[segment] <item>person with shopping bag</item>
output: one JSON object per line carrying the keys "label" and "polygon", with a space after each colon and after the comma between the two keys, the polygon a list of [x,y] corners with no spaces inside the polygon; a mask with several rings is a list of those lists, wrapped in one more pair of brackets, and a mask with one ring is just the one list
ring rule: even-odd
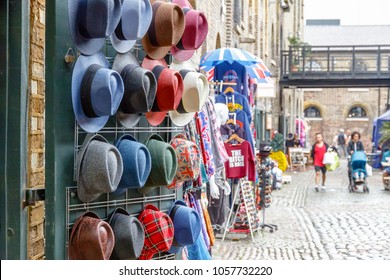
{"label": "person with shopping bag", "polygon": [[318,192],[319,190],[320,176],[322,172],[322,189],[325,190],[326,172],[326,165],[323,163],[325,154],[327,151],[329,147],[329,145],[323,141],[323,137],[321,133],[317,133],[315,136],[316,143],[312,146],[311,155],[313,162],[315,170],[316,175],[315,178],[315,185],[314,189]]}

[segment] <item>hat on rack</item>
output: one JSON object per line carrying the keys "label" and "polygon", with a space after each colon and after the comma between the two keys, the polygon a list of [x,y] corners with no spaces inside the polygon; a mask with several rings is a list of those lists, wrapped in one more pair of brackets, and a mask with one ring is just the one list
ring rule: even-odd
{"label": "hat on rack", "polygon": [[145,240],[143,248],[141,253],[140,260],[145,260],[152,259],[155,254],[168,251],[172,245],[174,234],[174,230],[173,223],[170,217],[166,214],[162,212],[156,207],[154,205],[148,204],[141,213],[138,218],[144,227],[145,235]]}
{"label": "hat on rack", "polygon": [[151,156],[146,146],[136,141],[134,137],[130,135],[124,135],[118,139],[115,144],[120,153],[122,157],[123,163],[123,173],[117,189],[114,193],[114,195],[118,195],[125,192],[129,188],[139,188],[144,186],[149,175],[151,170]]}
{"label": "hat on rack", "polygon": [[170,65],[170,68],[179,71],[184,69],[188,70],[199,71],[200,56],[196,53],[194,53],[194,55],[189,59],[185,61],[182,61],[175,58],[174,59]]}
{"label": "hat on rack", "polygon": [[179,5],[183,10],[185,17],[185,29],[182,37],[177,45],[171,48],[171,52],[174,57],[180,60],[184,61],[190,59],[197,49],[199,49],[205,40],[207,36],[208,32],[208,22],[205,14],[199,11],[193,9],[191,5],[188,0],[172,0],[172,3]]}
{"label": "hat on rack", "polygon": [[93,212],[86,212],[78,218],[74,224],[70,235],[68,251],[70,261],[71,260],[108,260],[110,257],[115,245],[115,240],[113,231],[111,227],[107,222],[103,221]]}
{"label": "hat on rack", "polygon": [[200,156],[200,152],[196,144],[191,141],[187,140],[183,134],[178,134],[171,140],[171,144],[175,151],[177,159],[178,165],[175,177],[172,183],[166,188],[173,189],[177,189],[182,187],[183,183],[187,181],[194,181],[199,177],[201,160]]}
{"label": "hat on rack", "polygon": [[167,186],[171,184],[174,177],[176,173],[177,167],[177,160],[175,151],[172,146],[167,143],[158,135],[154,134],[149,137],[146,141],[145,144],[148,149],[150,153],[152,162],[151,167],[151,171],[145,185],[137,190],[142,194],[146,194],[158,187],[163,186]]}
{"label": "hat on rack", "polygon": [[143,226],[140,221],[136,218],[131,216],[125,209],[121,208],[116,208],[113,213],[111,213],[108,219],[109,223],[112,228],[115,238],[115,245],[112,252],[111,259],[120,260],[134,260],[138,259],[141,253],[145,239],[145,234]]}
{"label": "hat on rack", "polygon": [[141,67],[137,58],[130,52],[123,54],[117,54],[114,61],[112,68],[120,73],[123,79],[124,85],[124,96],[121,102],[117,115],[119,121],[125,128],[130,128],[136,125],[139,122],[141,114],[150,111],[154,102],[156,96],[157,84],[156,78],[151,71]]}
{"label": "hat on rack", "polygon": [[131,49],[135,44],[137,40],[141,39],[146,33],[149,28],[150,24],[152,20],[152,10],[151,5],[149,0],[122,0],[122,16],[120,21],[114,32],[110,35],[111,42],[113,46],[118,53],[125,53],[131,50]]}
{"label": "hat on rack", "polygon": [[168,54],[169,50],[179,42],[183,34],[185,26],[185,19],[183,11],[178,5],[168,2],[151,0],[152,8],[153,12],[152,21],[146,35],[143,37],[142,42],[145,51],[152,59],[161,59]]}
{"label": "hat on rack", "polygon": [[170,209],[168,213],[173,222],[174,228],[174,238],[173,243],[168,253],[177,253],[185,246],[193,245],[196,241],[199,236],[201,229],[201,221],[198,213],[193,209],[187,206],[185,202],[180,200],[177,200]]}
{"label": "hat on rack", "polygon": [[91,56],[87,56],[81,55],[77,60],[74,67],[72,77],[72,103],[75,116],[81,128],[87,132],[95,133],[104,127],[110,116],[116,113],[122,99],[124,91],[124,87],[122,79],[119,73],[113,70],[109,69],[109,64],[106,58],[102,53],[99,52]]}
{"label": "hat on rack", "polygon": [[146,117],[148,121],[152,126],[156,126],[162,123],[168,111],[175,110],[178,108],[181,99],[183,94],[183,79],[179,72],[175,70],[168,68],[166,62],[162,59],[158,60],[154,60],[147,56],[143,59],[142,65],[143,67],[152,71],[155,76],[157,80],[157,90],[156,97],[154,103],[150,112],[146,113]]}
{"label": "hat on rack", "polygon": [[203,74],[184,69],[179,72],[183,78],[184,84],[184,89],[183,93],[182,98],[177,109],[169,112],[170,118],[176,126],[183,126],[189,123],[193,118],[196,112],[200,111],[206,102],[209,94],[209,88],[208,83],[206,78]]}
{"label": "hat on rack", "polygon": [[85,55],[92,55],[98,52],[103,46],[105,42],[105,38],[110,36],[113,33],[121,18],[122,10],[122,0],[68,0],[68,18],[70,34],[73,41],[79,51]]}
{"label": "hat on rack", "polygon": [[229,110],[227,105],[223,103],[215,103],[214,105],[215,111],[217,118],[218,123],[219,121],[219,126],[224,125],[227,121],[229,118]]}
{"label": "hat on rack", "polygon": [[123,173],[123,163],[121,155],[117,148],[109,143],[103,136],[99,135],[88,134],[85,139],[78,155],[77,156],[77,193],[80,200],[84,202],[90,202],[94,200],[104,193],[109,193],[115,191],[117,188]]}

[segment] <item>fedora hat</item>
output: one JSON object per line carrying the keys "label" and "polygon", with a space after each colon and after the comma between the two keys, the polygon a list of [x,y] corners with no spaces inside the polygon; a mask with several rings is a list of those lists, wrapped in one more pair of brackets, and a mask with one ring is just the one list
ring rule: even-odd
{"label": "fedora hat", "polygon": [[143,226],[140,221],[136,218],[131,216],[125,209],[121,208],[116,208],[110,215],[108,219],[109,223],[112,228],[115,238],[115,245],[112,252],[111,259],[118,260],[134,260],[138,259],[141,253],[145,239],[145,234]]}
{"label": "fedora hat", "polygon": [[170,68],[179,71],[184,69],[186,70],[190,70],[194,71],[199,72],[199,56],[195,53],[191,58],[185,61],[182,61],[175,58],[170,65]]}
{"label": "fedora hat", "polygon": [[171,184],[174,177],[176,173],[177,167],[177,159],[175,151],[173,147],[167,143],[157,134],[153,134],[146,140],[145,144],[149,151],[150,152],[152,164],[151,165],[151,171],[147,180],[144,186],[137,190],[142,194],[146,194],[155,188],[162,186],[167,186]]}
{"label": "fedora hat", "polygon": [[183,34],[185,26],[185,18],[182,9],[177,5],[172,3],[160,1],[152,1],[151,2],[153,12],[152,21],[146,35],[143,37],[142,42],[145,51],[152,59],[161,59],[168,54],[169,50],[179,42]]}
{"label": "fedora hat", "polygon": [[120,21],[122,12],[122,0],[68,0],[68,18],[70,34],[73,41],[79,51],[85,55],[92,55],[98,52],[103,46],[105,42],[105,38],[111,35]]}
{"label": "fedora hat", "polygon": [[149,0],[122,0],[122,14],[121,19],[118,25],[113,33],[111,34],[110,39],[113,46],[118,53],[125,53],[131,50],[131,49],[135,44],[138,39],[142,39],[149,28],[152,18],[152,10],[151,5]]}
{"label": "fedora hat", "polygon": [[169,69],[166,62],[162,59],[158,60],[154,60],[147,56],[146,56],[142,62],[142,66],[147,69],[151,70],[154,74],[157,80],[157,91],[155,100],[151,110],[151,112],[146,113],[146,117],[148,121],[152,126],[156,126],[162,123],[165,117],[167,112],[172,110],[176,110],[179,105],[180,101],[182,97],[184,87],[183,83],[183,79],[179,72],[173,69]]}
{"label": "fedora hat", "polygon": [[141,253],[140,260],[146,260],[151,259],[156,253],[167,252],[171,248],[173,240],[174,234],[174,230],[173,223],[170,217],[166,214],[162,212],[156,207],[154,205],[148,204],[140,214],[138,218],[144,227],[145,235],[145,240],[143,248]]}
{"label": "fedora hat", "polygon": [[183,79],[184,83],[184,89],[182,98],[176,111],[169,111],[170,118],[176,126],[183,126],[189,123],[193,118],[196,112],[200,111],[204,105],[207,100],[209,93],[209,86],[206,78],[203,74],[188,70],[181,70],[180,73]]}
{"label": "fedora hat", "polygon": [[92,212],[86,212],[79,217],[74,224],[70,236],[68,249],[69,259],[72,260],[108,260],[110,257],[115,245],[115,240],[113,231],[110,225],[106,222],[101,220],[98,215]]}
{"label": "fedora hat", "polygon": [[102,53],[99,52],[90,56],[81,55],[77,60],[74,67],[72,77],[72,103],[75,116],[81,128],[86,131],[92,133],[98,132],[106,123],[111,115],[115,114],[122,100],[124,91],[124,85],[120,74],[116,71],[109,69],[109,64],[106,58]]}
{"label": "fedora hat", "polygon": [[122,157],[123,163],[123,173],[117,189],[114,193],[114,195],[118,195],[125,192],[129,188],[138,188],[143,187],[146,182],[151,170],[151,157],[149,152],[146,146],[136,141],[134,137],[130,135],[124,135],[117,140],[115,145],[119,151]]}
{"label": "fedora hat", "polygon": [[84,202],[90,202],[94,200],[104,193],[109,193],[115,191],[117,188],[123,173],[123,163],[121,155],[117,148],[109,143],[103,136],[99,135],[88,134],[85,139],[78,155],[77,156],[77,193],[80,200]]}
{"label": "fedora hat", "polygon": [[150,111],[155,99],[157,88],[157,82],[155,76],[151,71],[141,67],[137,58],[130,52],[123,54],[117,54],[113,64],[112,69],[119,72],[121,74],[124,84],[124,96],[118,109],[117,116],[119,121],[125,128],[130,128],[136,125],[139,122],[141,114]]}
{"label": "fedora hat", "polygon": [[193,55],[197,49],[199,49],[205,40],[207,36],[208,32],[208,22],[206,17],[204,13],[193,9],[191,5],[188,0],[174,0],[171,2],[178,5],[182,8],[185,15],[185,27],[184,32],[180,40],[177,45],[171,48],[171,52],[174,57],[180,60],[184,61],[190,59]]}
{"label": "fedora hat", "polygon": [[177,171],[175,176],[171,184],[166,187],[172,189],[177,189],[181,187],[185,181],[194,181],[199,177],[201,160],[199,150],[196,144],[191,141],[188,141],[183,134],[177,134],[170,142],[175,151],[177,159],[178,165]]}
{"label": "fedora hat", "polygon": [[195,244],[196,241],[199,236],[201,229],[201,221],[198,213],[193,209],[187,206],[185,202],[178,199],[171,207],[168,214],[173,222],[174,228],[174,237],[172,246],[168,252],[171,253],[178,253],[182,247]]}

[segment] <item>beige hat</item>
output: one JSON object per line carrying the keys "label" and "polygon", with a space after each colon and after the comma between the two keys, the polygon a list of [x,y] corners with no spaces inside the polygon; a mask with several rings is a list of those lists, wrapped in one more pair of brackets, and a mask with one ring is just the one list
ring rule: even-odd
{"label": "beige hat", "polygon": [[175,125],[179,126],[183,126],[187,124],[191,121],[194,116],[196,112],[200,111],[206,102],[209,94],[209,90],[208,83],[206,78],[203,74],[188,70],[181,70],[180,73],[182,75],[184,83],[184,89],[181,101],[177,109],[169,112],[170,118]]}

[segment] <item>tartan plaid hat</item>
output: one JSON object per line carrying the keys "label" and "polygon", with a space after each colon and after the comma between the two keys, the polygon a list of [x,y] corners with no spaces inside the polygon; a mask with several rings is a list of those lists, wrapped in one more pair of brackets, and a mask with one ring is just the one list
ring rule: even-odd
{"label": "tartan plaid hat", "polygon": [[170,217],[166,214],[162,212],[156,207],[154,205],[148,204],[141,213],[138,217],[139,221],[143,224],[145,233],[145,239],[144,246],[141,253],[140,260],[147,260],[152,259],[155,254],[162,252],[167,252],[171,247],[173,242],[174,234],[174,230],[173,223]]}

